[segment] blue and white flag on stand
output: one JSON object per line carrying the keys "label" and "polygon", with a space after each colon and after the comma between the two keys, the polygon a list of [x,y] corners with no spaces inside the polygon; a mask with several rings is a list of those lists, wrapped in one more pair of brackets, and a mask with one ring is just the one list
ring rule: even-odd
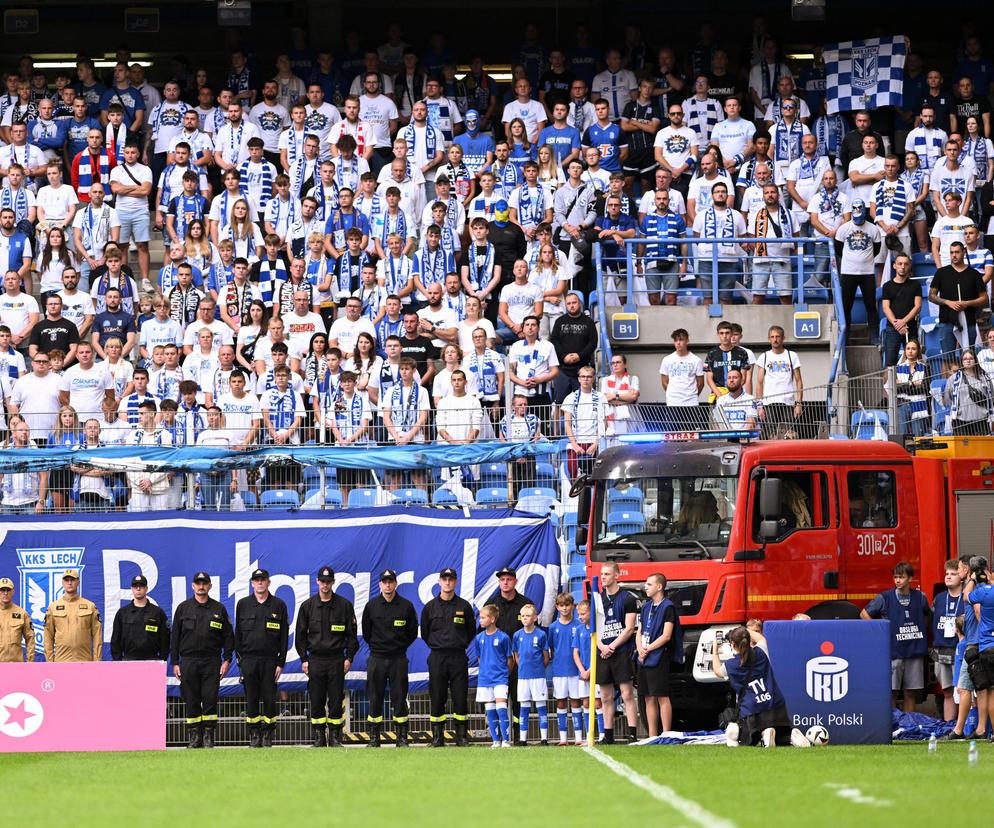
{"label": "blue and white flag on stand", "polygon": [[892,105],[901,106],[903,101],[904,64],[907,50],[905,36],[895,36],[843,42],[825,45],[824,52],[828,114],[876,108]]}

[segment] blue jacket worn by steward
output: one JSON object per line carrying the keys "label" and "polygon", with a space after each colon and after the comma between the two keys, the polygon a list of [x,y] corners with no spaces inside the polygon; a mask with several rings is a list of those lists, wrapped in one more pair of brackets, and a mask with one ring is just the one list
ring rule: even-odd
{"label": "blue jacket worn by steward", "polygon": [[333,593],[329,601],[322,601],[320,594],[315,594],[300,606],[295,632],[295,646],[303,663],[312,658],[341,659],[353,660],[359,648],[356,619],[353,604],[345,598]]}

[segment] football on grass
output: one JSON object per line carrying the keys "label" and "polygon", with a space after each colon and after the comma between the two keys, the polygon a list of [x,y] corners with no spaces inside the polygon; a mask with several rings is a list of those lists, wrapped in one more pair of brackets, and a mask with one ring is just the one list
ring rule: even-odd
{"label": "football on grass", "polygon": [[807,730],[805,735],[813,746],[823,746],[828,744],[829,740],[829,734],[826,728],[820,725],[814,725]]}

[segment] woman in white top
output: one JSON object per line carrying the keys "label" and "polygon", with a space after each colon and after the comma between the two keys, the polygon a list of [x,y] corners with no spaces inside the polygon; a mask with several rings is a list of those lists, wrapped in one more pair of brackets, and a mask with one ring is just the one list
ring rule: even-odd
{"label": "woman in white top", "polygon": [[60,225],[49,228],[46,238],[46,242],[35,263],[35,269],[38,274],[41,296],[41,303],[44,304],[48,294],[60,292],[63,288],[62,273],[66,267],[76,268],[77,264],[73,253],[68,247],[64,230]]}
{"label": "woman in white top", "polygon": [[378,409],[369,402],[368,387],[371,377],[378,375],[384,361],[376,352],[376,343],[374,337],[367,332],[360,332],[356,338],[354,355],[345,360],[342,365],[342,371],[353,371],[357,377],[355,391],[363,397],[369,405],[371,412]]}
{"label": "woman in white top", "polygon": [[[201,502],[203,510],[226,510],[230,508],[231,497],[237,490],[237,471],[225,471],[216,473],[202,472],[199,475]],[[220,408],[212,404],[207,410],[207,427],[197,436],[196,446],[230,448],[232,443],[230,432],[224,427],[224,417]]]}
{"label": "woman in white top", "polygon": [[238,332],[236,350],[236,362],[252,376],[254,375],[254,350],[256,341],[261,337],[266,337],[268,330],[268,310],[265,304],[259,299],[255,299],[250,304],[247,316],[243,320]]}
{"label": "woman in white top", "polygon": [[[436,407],[441,399],[452,393],[451,378],[452,371],[461,369],[463,355],[461,350],[458,346],[449,344],[444,347],[441,355],[445,367],[435,375],[432,387],[432,396]],[[476,396],[477,390],[475,379],[467,376],[466,393],[472,396]]]}
{"label": "woman in white top", "polygon": [[490,347],[486,329],[481,325],[475,328],[472,335],[472,348],[463,359],[462,368],[467,378],[467,389],[470,382],[474,383],[477,395],[484,409],[490,416],[490,429],[486,423],[481,427],[480,439],[489,439],[492,428],[497,422],[499,418],[500,403],[503,395],[505,372],[504,358]]}
{"label": "woman in white top", "polygon": [[611,361],[611,374],[601,379],[600,391],[608,403],[607,428],[606,432],[608,436],[626,434],[632,417],[629,405],[637,403],[640,394],[638,377],[627,372],[627,358],[620,354],[613,354]]}
{"label": "woman in white top", "polygon": [[540,247],[538,259],[528,278],[528,282],[542,288],[544,303],[539,335],[541,339],[548,339],[555,320],[564,313],[564,295],[568,285],[568,278],[557,260],[555,248],[549,243],[545,243]]}
{"label": "woman in white top", "polygon": [[465,353],[469,353],[473,348],[473,334],[476,328],[484,328],[487,346],[492,347],[495,336],[493,324],[481,316],[482,304],[479,298],[470,295],[466,297],[464,306],[465,317],[457,326],[459,347]]}
{"label": "woman in white top", "polygon": [[551,200],[554,196],[557,189],[565,183],[565,177],[562,167],[556,163],[552,148],[548,145],[542,145],[537,152],[537,161],[539,170],[538,183],[545,188]]}
{"label": "woman in white top", "polygon": [[132,393],[134,389],[133,382],[133,366],[131,362],[122,358],[123,342],[119,337],[114,336],[109,338],[104,346],[104,351],[107,358],[102,364],[114,381],[115,405],[119,405],[122,399]]}
{"label": "woman in white top", "polygon": [[245,199],[239,198],[232,207],[230,222],[221,228],[218,239],[229,239],[233,242],[235,258],[244,257],[250,264],[260,260],[263,254],[264,242],[262,234],[257,224],[251,220],[249,204]]}
{"label": "woman in white top", "polygon": [[216,291],[208,291],[209,274],[214,264],[220,262],[220,255],[217,249],[208,237],[204,221],[200,219],[194,219],[187,225],[185,241],[186,262],[201,271],[204,279],[203,291],[217,298]]}

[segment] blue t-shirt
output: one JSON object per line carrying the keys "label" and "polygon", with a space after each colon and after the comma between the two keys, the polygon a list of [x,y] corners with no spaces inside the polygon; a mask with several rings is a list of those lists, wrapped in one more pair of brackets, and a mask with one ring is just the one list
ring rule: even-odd
{"label": "blue t-shirt", "polygon": [[[677,622],[675,607],[669,600],[665,599],[657,605],[647,600],[642,606],[640,612],[640,633],[643,646],[647,646],[657,639],[662,635],[665,623],[668,621],[675,626]],[[645,667],[657,667],[661,662],[665,654],[668,658],[673,641],[672,636],[670,642],[665,646],[649,652],[642,663]]]}
{"label": "blue t-shirt", "polygon": [[752,647],[752,665],[742,665],[738,655],[723,662],[731,686],[738,696],[740,717],[744,718],[777,708],[785,703],[784,698],[776,682],[770,661],[765,651],[759,647]]}
{"label": "blue t-shirt", "polygon": [[891,635],[891,659],[898,659],[924,656],[927,650],[925,612],[927,602],[920,590],[912,589],[906,597],[898,594],[895,588],[877,595],[866,607],[867,614],[875,618],[882,618],[890,621]]}
{"label": "blue t-shirt", "polygon": [[101,97],[100,110],[106,110],[113,103],[119,103],[124,109],[124,123],[129,128],[134,121],[137,111],[144,111],[146,107],[144,100],[139,90],[129,85],[123,89],[112,87],[106,90]]}
{"label": "blue t-shirt", "polygon": [[132,314],[121,309],[115,312],[105,311],[96,315],[91,329],[99,334],[99,341],[102,348],[108,339],[115,336],[120,338],[124,343],[128,332],[133,331],[134,319]]}
{"label": "blue t-shirt", "polygon": [[517,657],[518,663],[518,679],[530,679],[545,678],[546,673],[545,669],[544,654],[548,649],[548,642],[546,634],[542,629],[536,627],[530,633],[522,629],[515,632],[513,639],[513,650]]}
{"label": "blue t-shirt", "polygon": [[968,642],[965,637],[957,643],[954,660],[953,671],[953,687],[957,686]]}
{"label": "blue t-shirt", "polygon": [[530,160],[533,161],[537,159],[537,147],[533,144],[526,149],[523,144],[513,143],[510,149],[508,163],[516,169],[517,173],[517,180],[520,182],[523,178],[523,168],[525,163]]}
{"label": "blue t-shirt", "polygon": [[453,143],[458,144],[463,150],[463,162],[470,171],[475,174],[479,173],[487,164],[487,153],[494,153],[495,145],[494,139],[489,135],[478,133],[475,137],[464,133],[455,137]]}
{"label": "blue t-shirt", "polygon": [[509,669],[507,659],[512,655],[511,641],[505,633],[498,629],[490,636],[485,631],[477,634],[476,639],[476,644],[479,655],[479,666],[478,687],[494,687],[500,685],[507,685],[509,681]]}
{"label": "blue t-shirt", "polygon": [[[994,647],[994,587],[989,584],[981,584],[976,587],[967,595],[967,599],[970,604],[979,605],[980,609],[979,629],[976,641],[981,651]],[[964,616],[969,617],[974,613],[966,612]]]}
{"label": "blue t-shirt", "polygon": [[557,677],[568,677],[577,676],[579,672],[573,657],[573,650],[574,628],[579,625],[579,621],[575,617],[569,622],[563,622],[558,619],[550,625],[548,635],[552,656],[552,676]]}
{"label": "blue t-shirt", "polygon": [[955,618],[960,615],[964,615],[965,602],[962,594],[952,598],[947,590],[938,594],[933,601],[932,610],[932,622],[933,642],[934,646],[950,648],[957,646],[957,637],[955,629]]}
{"label": "blue t-shirt", "polygon": [[627,138],[618,125],[613,123],[603,127],[598,123],[593,123],[585,132],[582,140],[583,146],[599,148],[601,156],[601,168],[608,172],[617,172],[621,170],[620,148],[628,144]]}
{"label": "blue t-shirt", "polygon": [[[622,213],[615,220],[606,215],[596,219],[595,226],[598,230],[609,229],[623,232],[632,229],[637,229],[637,219]],[[611,237],[606,237],[600,240],[602,251],[602,257],[606,259],[625,259],[625,252]]]}
{"label": "blue t-shirt", "polygon": [[550,146],[557,164],[561,165],[565,157],[569,155],[572,151],[580,148],[581,144],[580,134],[576,128],[568,126],[561,129],[551,125],[541,129],[538,141],[538,147],[545,145]]}
{"label": "blue t-shirt", "polygon": [[591,630],[589,624],[583,624],[578,619],[573,629],[572,646],[579,654],[581,663],[585,670],[590,669],[591,635]]}

